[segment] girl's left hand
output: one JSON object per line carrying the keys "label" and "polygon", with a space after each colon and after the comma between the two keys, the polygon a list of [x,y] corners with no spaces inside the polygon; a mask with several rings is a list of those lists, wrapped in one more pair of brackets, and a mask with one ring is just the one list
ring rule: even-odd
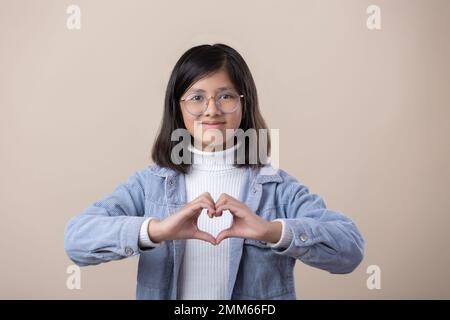
{"label": "girl's left hand", "polygon": [[233,217],[233,224],[228,228],[223,230],[217,235],[216,240],[217,246],[223,240],[230,237],[238,237],[248,239],[252,239],[274,243],[278,242],[281,236],[282,228],[281,223],[277,221],[273,222],[268,221],[255,214],[246,204],[231,196],[223,192],[215,204],[216,211],[215,216],[221,216],[224,210],[229,210]]}

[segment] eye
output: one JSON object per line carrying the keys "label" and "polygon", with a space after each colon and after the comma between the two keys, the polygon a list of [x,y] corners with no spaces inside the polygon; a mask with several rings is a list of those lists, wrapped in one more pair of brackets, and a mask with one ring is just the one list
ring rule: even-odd
{"label": "eye", "polygon": [[199,102],[203,101],[203,96],[199,95],[191,95],[193,96],[189,96],[186,100],[195,102]]}
{"label": "eye", "polygon": [[221,97],[218,97],[222,100],[229,100],[234,98],[234,96],[235,95],[226,93],[219,96]]}

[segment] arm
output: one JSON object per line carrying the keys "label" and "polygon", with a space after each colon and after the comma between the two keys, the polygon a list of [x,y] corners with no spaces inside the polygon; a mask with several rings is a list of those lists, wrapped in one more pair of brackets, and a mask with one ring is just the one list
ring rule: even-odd
{"label": "arm", "polygon": [[282,196],[281,208],[283,215],[287,218],[283,218],[286,237],[281,237],[290,241],[285,247],[279,246],[272,246],[272,250],[278,254],[288,255],[300,260],[308,265],[335,273],[350,273],[361,263],[364,252],[364,239],[352,221],[339,212],[327,209],[325,203],[319,195],[309,193],[308,188],[297,181],[292,181],[287,197]]}
{"label": "arm", "polygon": [[82,212],[71,218],[68,223],[65,230],[64,243],[65,250],[72,261],[81,266],[97,264],[113,260],[117,260],[132,256],[139,253],[138,240],[140,233],[140,229],[147,217],[144,217],[144,200],[145,198],[143,184],[144,179],[143,175],[145,171],[141,171],[128,178],[127,182],[118,186],[112,193],[95,202]]}

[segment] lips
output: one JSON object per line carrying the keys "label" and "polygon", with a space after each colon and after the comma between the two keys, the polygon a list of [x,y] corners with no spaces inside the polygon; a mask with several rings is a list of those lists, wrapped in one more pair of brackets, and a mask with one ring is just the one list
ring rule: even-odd
{"label": "lips", "polygon": [[204,129],[213,128],[221,128],[224,124],[226,122],[210,121],[211,122],[207,121],[206,122],[202,122],[202,124],[201,124]]}
{"label": "lips", "polygon": [[224,122],[210,121],[212,122],[202,122],[203,125],[217,125],[224,124]]}

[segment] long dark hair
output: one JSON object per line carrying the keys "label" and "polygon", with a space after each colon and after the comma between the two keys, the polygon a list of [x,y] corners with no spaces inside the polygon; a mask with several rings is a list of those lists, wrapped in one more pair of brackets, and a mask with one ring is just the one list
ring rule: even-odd
{"label": "long dark hair", "polygon": [[[190,165],[186,163],[176,164],[171,161],[171,153],[174,146],[180,142],[171,140],[172,132],[177,129],[186,129],[182,116],[179,101],[184,92],[195,82],[202,78],[222,69],[226,71],[231,81],[237,90],[244,95],[244,103],[241,123],[239,128],[243,130],[254,129],[259,133],[259,129],[267,129],[267,157],[270,153],[270,137],[267,126],[261,114],[259,107],[256,86],[248,66],[240,54],[234,49],[224,44],[217,43],[213,45],[201,45],[190,48],[182,55],[173,68],[166,90],[163,117],[152,151],[152,160],[161,167],[167,167],[184,174],[188,172]],[[248,139],[244,139],[245,143],[245,164],[235,164],[236,167],[260,167],[265,164],[258,158],[256,163],[248,163],[250,148]],[[259,149],[259,136],[257,135],[257,145]]]}

